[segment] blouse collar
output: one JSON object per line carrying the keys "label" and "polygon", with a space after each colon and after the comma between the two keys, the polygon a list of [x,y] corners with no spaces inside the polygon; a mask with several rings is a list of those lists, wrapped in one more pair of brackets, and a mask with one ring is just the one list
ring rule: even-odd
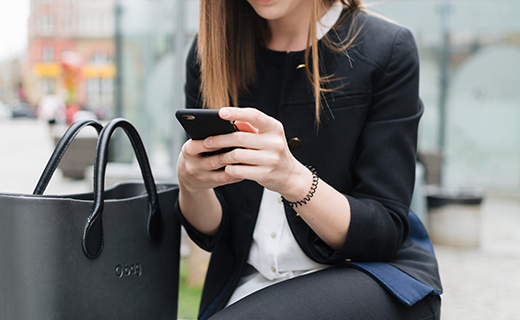
{"label": "blouse collar", "polygon": [[325,13],[317,24],[317,36],[318,40],[322,39],[330,30],[338,20],[340,18],[343,8],[341,1],[337,0],[333,2],[333,3],[329,10]]}

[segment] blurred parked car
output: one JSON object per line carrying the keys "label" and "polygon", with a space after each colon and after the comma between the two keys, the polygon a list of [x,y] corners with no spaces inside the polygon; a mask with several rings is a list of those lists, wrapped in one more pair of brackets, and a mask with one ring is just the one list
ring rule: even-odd
{"label": "blurred parked car", "polygon": [[1,100],[0,101],[0,121],[3,120],[12,118],[12,112],[8,106]]}
{"label": "blurred parked car", "polygon": [[37,116],[36,108],[35,108],[27,103],[16,100],[11,104],[11,108],[12,116],[14,118],[24,117],[29,118],[36,118]]}

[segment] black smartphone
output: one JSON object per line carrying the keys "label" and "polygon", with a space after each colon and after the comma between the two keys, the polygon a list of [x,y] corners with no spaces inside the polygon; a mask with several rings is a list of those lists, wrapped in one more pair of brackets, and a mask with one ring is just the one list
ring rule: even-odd
{"label": "black smartphone", "polygon": [[[220,118],[216,109],[181,109],[176,111],[176,117],[189,136],[193,140],[203,140],[210,136],[213,136],[232,133],[238,131],[232,122]],[[204,153],[204,155],[209,155],[227,152],[234,148],[225,148],[212,152]]]}

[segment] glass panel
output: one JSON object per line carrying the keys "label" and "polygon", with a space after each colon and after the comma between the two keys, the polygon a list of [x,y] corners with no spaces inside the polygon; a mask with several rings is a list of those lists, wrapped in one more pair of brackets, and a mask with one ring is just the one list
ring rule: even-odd
{"label": "glass panel", "polygon": [[175,162],[185,135],[175,119],[174,111],[184,106],[183,88],[185,56],[198,27],[198,0],[158,0],[154,1],[140,0],[127,0],[121,2],[116,19],[120,41],[118,52],[120,56],[119,67],[121,69],[122,85],[119,97],[120,115],[133,121],[142,133],[144,141],[154,163],[175,168]]}
{"label": "glass panel", "polygon": [[[437,1],[433,0],[412,1],[398,0],[366,1],[370,9],[383,15],[411,29],[417,40],[421,62],[421,96],[425,104],[425,113],[421,121],[419,150],[428,153],[442,152],[444,156],[442,176],[443,183],[450,186],[474,186],[507,189],[520,187],[520,89],[520,18],[520,1],[508,0]],[[444,133],[445,145],[441,145],[441,129]]]}

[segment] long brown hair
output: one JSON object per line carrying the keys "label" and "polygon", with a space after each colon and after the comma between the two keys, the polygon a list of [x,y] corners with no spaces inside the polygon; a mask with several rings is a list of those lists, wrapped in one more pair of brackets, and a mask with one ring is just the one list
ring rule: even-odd
{"label": "long brown hair", "polygon": [[[198,42],[198,57],[201,68],[201,88],[204,107],[217,109],[229,105],[238,106],[238,94],[247,90],[256,80],[255,50],[257,45],[264,45],[269,33],[266,21],[255,13],[253,8],[244,0],[200,0],[200,16]],[[313,5],[308,38],[309,45],[305,51],[305,60],[310,68],[306,68],[309,79],[314,88],[316,123],[320,124],[321,96],[324,92],[334,89],[325,89],[322,83],[330,81],[330,76],[320,76],[318,53],[317,24],[319,20],[319,7],[324,5],[324,1],[332,4],[333,0],[311,0]],[[349,34],[343,43],[332,43],[330,39],[324,38],[327,46],[335,50],[345,51],[352,43],[360,29],[351,27]],[[348,10],[342,18],[355,11],[362,8],[361,0],[341,0],[343,4]]]}

